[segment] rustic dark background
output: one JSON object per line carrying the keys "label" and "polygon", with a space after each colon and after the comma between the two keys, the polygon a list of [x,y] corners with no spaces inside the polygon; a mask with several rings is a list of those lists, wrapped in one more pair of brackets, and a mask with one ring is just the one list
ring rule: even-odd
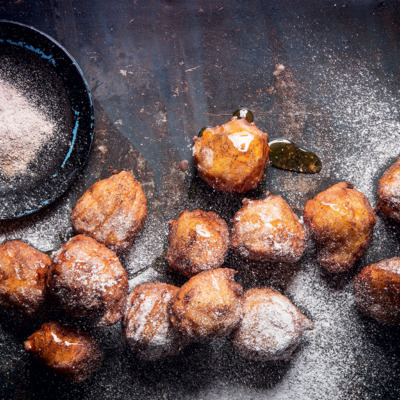
{"label": "rustic dark background", "polygon": [[[96,117],[94,146],[87,165],[73,187],[51,206],[30,217],[0,224],[1,239],[19,238],[44,251],[54,251],[72,235],[69,216],[76,199],[95,181],[110,176],[109,167],[130,169],[143,185],[149,203],[149,217],[145,228],[126,257],[122,260],[129,274],[131,288],[141,282],[159,280],[180,285],[185,280],[169,270],[164,261],[168,221],[185,208],[215,210],[228,221],[238,209],[243,197],[215,192],[196,178],[193,167],[184,173],[177,168],[180,160],[191,160],[192,137],[204,126],[225,123],[237,106],[246,106],[254,112],[256,125],[273,137],[286,137],[320,154],[324,167],[319,175],[302,175],[269,168],[264,187],[245,196],[260,197],[266,189],[283,196],[300,216],[307,199],[339,180],[351,180],[376,204],[376,180],[399,155],[400,23],[400,3],[396,1],[361,0],[357,1],[250,1],[228,0],[205,1],[121,0],[115,1],[93,0],[0,0],[0,18],[21,22],[35,27],[54,37],[73,55],[84,72],[94,97]],[[208,345],[191,345],[176,357],[157,362],[144,362],[136,359],[124,343],[119,326],[94,331],[106,353],[103,369],[84,384],[70,386],[33,362],[23,350],[22,341],[47,319],[67,317],[55,313],[29,322],[5,310],[0,312],[0,398],[9,399],[266,399],[400,399],[399,371],[400,333],[399,328],[380,325],[359,314],[353,303],[351,279],[364,265],[399,254],[398,227],[379,218],[372,245],[351,273],[337,277],[326,276],[315,262],[315,252],[311,243],[302,262],[295,267],[268,269],[247,264],[229,254],[226,264],[239,270],[238,280],[246,287],[269,284],[284,292],[317,326],[307,335],[291,361],[264,363],[246,361],[235,355],[224,339]],[[280,64],[286,68],[280,73],[276,67]]]}

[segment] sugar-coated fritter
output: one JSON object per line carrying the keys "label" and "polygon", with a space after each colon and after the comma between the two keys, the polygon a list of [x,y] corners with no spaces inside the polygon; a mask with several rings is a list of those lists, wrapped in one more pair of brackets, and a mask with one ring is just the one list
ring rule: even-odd
{"label": "sugar-coated fritter", "polygon": [[135,352],[139,358],[150,360],[156,360],[160,358],[177,354],[184,347],[185,343],[182,337],[173,327],[170,321],[167,309],[172,297],[178,292],[179,288],[175,286],[158,282],[138,285],[128,296],[127,307],[123,321],[125,336],[129,345]]}
{"label": "sugar-coated fritter", "polygon": [[48,366],[56,373],[65,377],[73,382],[78,383],[88,378],[101,367],[102,353],[94,339],[90,336],[75,329],[66,327],[57,322],[50,322],[42,325],[40,329],[31,335],[25,342],[25,350],[32,354],[38,361]]}
{"label": "sugar-coated fritter", "polygon": [[98,325],[112,325],[122,318],[125,306],[128,287],[127,273],[120,263],[115,253],[93,239],[83,235],[78,235],[69,240],[54,256],[52,268],[49,277],[49,285],[53,294],[66,312],[75,317],[81,317],[99,319]]}
{"label": "sugar-coated fritter", "polygon": [[385,171],[380,180],[379,183],[378,195],[379,199],[377,204],[377,208],[385,215],[399,222],[400,222],[400,158],[387,170]]}
{"label": "sugar-coated fritter", "polygon": [[231,239],[231,248],[242,256],[249,259],[270,262],[284,262],[291,263],[296,262],[302,257],[306,244],[306,231],[299,221],[297,217],[282,197],[273,195],[267,193],[265,199],[259,200],[253,200],[243,199],[243,206],[236,214],[233,219]]}
{"label": "sugar-coated fritter", "polygon": [[365,267],[353,280],[355,299],[358,308],[364,313],[382,323],[396,324],[400,324],[400,257],[394,257]]}
{"label": "sugar-coated fritter", "polygon": [[229,229],[225,221],[214,212],[206,212],[199,210],[191,212],[187,211],[180,212],[178,219],[170,222],[169,245],[167,259],[170,266],[184,275],[190,277],[202,271],[217,268],[223,264],[229,243]]}
{"label": "sugar-coated fritter", "polygon": [[243,315],[240,323],[230,336],[230,341],[235,351],[244,358],[261,361],[289,359],[299,343],[304,331],[313,329],[313,323],[305,316],[284,296],[277,291],[271,288],[255,288],[245,292],[243,303]]}
{"label": "sugar-coated fritter", "polygon": [[91,186],[78,201],[72,211],[71,219],[74,229],[78,232],[89,236],[104,244],[115,252],[124,252],[132,243],[134,239],[143,227],[147,214],[146,199],[141,186],[134,178],[130,172],[122,171],[120,173],[113,175],[107,179],[98,182]]}
{"label": "sugar-coated fritter", "polygon": [[0,246],[0,304],[13,307],[27,316],[35,315],[45,300],[46,292],[46,282],[51,260],[49,256],[44,254],[25,243],[18,241],[9,241]]}
{"label": "sugar-coated fritter", "polygon": [[172,301],[169,307],[170,318],[174,328],[180,332],[187,339],[200,342],[220,338],[230,333],[240,320],[243,291],[242,287],[234,281],[235,270],[222,268],[202,272],[194,276],[185,284],[181,288]]}
{"label": "sugar-coated fritter", "polygon": [[361,257],[371,241],[373,229],[376,222],[375,214],[366,196],[354,189],[352,184],[347,182],[339,182],[307,202],[304,211],[304,221],[319,249],[318,262],[327,270],[334,273],[343,272],[352,268],[356,260]]}
{"label": "sugar-coated fritter", "polygon": [[201,137],[194,137],[195,143],[193,149],[194,161],[200,177],[206,181],[209,185],[216,189],[229,192],[243,193],[249,190],[256,188],[263,178],[264,171],[269,162],[268,156],[269,154],[268,135],[257,128],[254,123],[250,123],[243,119],[234,118],[229,122],[213,128],[206,129],[203,133]]}

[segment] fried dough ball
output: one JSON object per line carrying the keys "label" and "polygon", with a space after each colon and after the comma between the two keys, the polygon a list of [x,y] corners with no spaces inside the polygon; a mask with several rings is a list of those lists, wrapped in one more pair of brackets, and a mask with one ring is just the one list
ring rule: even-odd
{"label": "fried dough ball", "polygon": [[3,244],[0,248],[0,304],[6,306],[10,306],[18,310],[26,316],[32,316],[36,314],[44,301],[46,293],[46,282],[51,260],[49,256],[44,254],[25,243],[18,241],[11,241]]}
{"label": "fried dough ball", "polygon": [[376,222],[376,218],[372,208],[366,196],[354,189],[352,184],[347,182],[339,182],[307,202],[304,211],[304,221],[319,249],[318,262],[328,271],[332,273],[344,272],[352,268],[356,260],[361,257],[371,241],[373,229]]}
{"label": "fried dough ball", "polygon": [[233,220],[231,240],[231,248],[240,255],[248,259],[269,262],[284,262],[291,263],[296,262],[302,257],[306,244],[306,231],[299,221],[297,216],[293,212],[290,207],[282,197],[266,193],[265,199],[259,200],[253,200],[243,199],[244,206],[236,213]]}
{"label": "fried dough ball", "polygon": [[179,354],[180,349],[184,347],[185,343],[182,337],[173,327],[170,321],[167,309],[171,299],[179,290],[179,288],[165,283],[156,282],[137,285],[128,297],[127,308],[123,321],[126,339],[139,358],[150,360],[156,360],[163,357]]}
{"label": "fried dough ball", "polygon": [[230,333],[240,320],[243,291],[242,287],[234,281],[235,270],[224,268],[204,271],[191,278],[187,283],[183,285],[170,304],[169,309],[170,318],[174,328],[180,332],[185,338],[195,341],[202,342],[222,337]]}
{"label": "fried dough ball", "polygon": [[312,330],[314,326],[312,322],[305,316],[284,296],[277,291],[271,288],[255,288],[245,292],[243,304],[243,316],[241,321],[237,328],[233,331],[229,339],[235,351],[244,358],[249,359],[262,361],[277,360],[288,360],[299,343],[303,333],[306,330]]}
{"label": "fried dough ball", "polygon": [[229,229],[225,221],[214,212],[206,212],[199,210],[191,212],[187,211],[180,212],[178,219],[170,222],[169,245],[167,259],[170,266],[187,277],[191,277],[200,272],[206,270],[218,268],[223,264],[229,243]]}
{"label": "fried dough ball", "polygon": [[112,325],[122,318],[125,306],[128,287],[127,273],[120,263],[115,253],[93,239],[83,235],[78,235],[69,240],[55,255],[53,259],[53,264],[49,278],[49,285],[54,295],[65,311],[75,317],[100,318],[98,325]]}
{"label": "fried dough ball", "polygon": [[268,157],[269,153],[268,139],[268,135],[257,128],[254,123],[250,123],[243,119],[234,118],[229,122],[224,124],[204,131],[201,137],[194,137],[195,143],[193,149],[194,161],[200,177],[215,189],[230,192],[243,193],[249,190],[256,188],[263,178],[265,168],[267,167],[269,161]]}
{"label": "fried dough ball", "polygon": [[400,222],[400,158],[387,170],[384,173],[379,182],[379,186],[378,193],[379,199],[377,204],[377,208],[385,215],[399,222]]}
{"label": "fried dough ball", "polygon": [[122,171],[106,179],[98,182],[91,186],[78,201],[72,211],[71,221],[74,229],[78,232],[89,236],[104,244],[115,252],[122,252],[128,249],[131,245],[134,239],[143,227],[147,214],[146,199],[141,186],[134,178],[130,172]]}
{"label": "fried dough ball", "polygon": [[362,312],[382,323],[396,324],[400,324],[400,257],[394,257],[366,267],[355,277],[353,281],[355,300],[358,307]]}
{"label": "fried dough ball", "polygon": [[44,323],[41,328],[30,336],[25,342],[25,350],[32,354],[38,361],[48,366],[56,373],[65,377],[71,381],[77,383],[81,382],[88,378],[101,367],[102,353],[94,339],[90,336],[75,329],[65,327],[57,322]]}

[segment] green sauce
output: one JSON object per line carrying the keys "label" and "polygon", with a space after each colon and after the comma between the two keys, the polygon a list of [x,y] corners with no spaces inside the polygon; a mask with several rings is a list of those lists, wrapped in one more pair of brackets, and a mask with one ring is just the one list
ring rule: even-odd
{"label": "green sauce", "polygon": [[296,172],[311,174],[318,173],[322,167],[322,163],[319,157],[314,153],[299,147],[289,140],[285,139],[275,139],[269,142],[270,152],[269,157],[272,165],[278,168]]}

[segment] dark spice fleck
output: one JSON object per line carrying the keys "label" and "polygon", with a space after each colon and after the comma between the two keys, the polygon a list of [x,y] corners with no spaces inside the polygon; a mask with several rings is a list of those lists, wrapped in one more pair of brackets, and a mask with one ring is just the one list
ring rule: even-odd
{"label": "dark spice fleck", "polygon": [[190,165],[189,161],[187,160],[182,160],[179,164],[179,168],[182,172],[186,172],[189,169]]}

